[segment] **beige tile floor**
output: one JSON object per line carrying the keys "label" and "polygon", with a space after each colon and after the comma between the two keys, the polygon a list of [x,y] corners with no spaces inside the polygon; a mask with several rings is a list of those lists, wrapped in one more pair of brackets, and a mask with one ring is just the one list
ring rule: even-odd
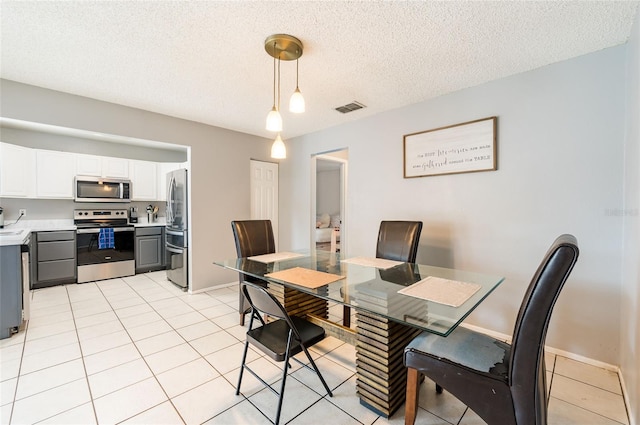
{"label": "beige tile floor", "polygon": [[[234,396],[245,330],[237,324],[237,287],[227,287],[189,296],[168,283],[163,272],[156,272],[127,278],[49,288],[32,292],[31,318],[28,329],[0,342],[0,424],[7,424],[183,424],[266,424],[275,414],[276,397],[249,374],[245,374],[241,396]],[[288,381],[281,424],[402,424],[405,416],[402,409],[387,420],[361,406],[355,393],[355,353],[353,348],[333,338],[327,338],[311,350],[334,394],[332,398],[326,395],[315,375],[295,365]],[[629,424],[617,374],[558,356],[548,355],[547,363],[551,394],[549,410],[549,424]],[[433,382],[426,381],[421,392],[417,424],[454,424],[467,425],[483,423],[477,416],[449,394],[435,395]],[[274,383],[281,379],[279,366],[252,349],[249,358],[252,366]],[[335,305],[330,311],[339,315],[342,309]]]}

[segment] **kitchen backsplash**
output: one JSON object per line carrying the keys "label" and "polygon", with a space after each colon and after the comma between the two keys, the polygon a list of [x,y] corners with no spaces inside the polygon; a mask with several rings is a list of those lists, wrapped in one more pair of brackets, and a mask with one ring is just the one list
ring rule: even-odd
{"label": "kitchen backsplash", "polygon": [[128,209],[132,207],[138,207],[138,216],[146,215],[146,209],[148,205],[158,206],[158,217],[165,217],[165,203],[161,201],[136,201],[128,203],[77,203],[71,200],[41,199],[0,198],[0,205],[4,211],[5,222],[9,223],[13,222],[18,218],[20,209],[26,209],[28,214],[22,219],[37,220],[73,219],[73,211],[76,209]]}

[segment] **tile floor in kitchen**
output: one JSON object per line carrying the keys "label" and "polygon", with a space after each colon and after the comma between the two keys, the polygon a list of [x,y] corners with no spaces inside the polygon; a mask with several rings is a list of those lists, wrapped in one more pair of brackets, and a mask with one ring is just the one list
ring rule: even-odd
{"label": "tile floor in kitchen", "polygon": [[[0,424],[54,423],[58,424],[125,423],[148,424],[267,424],[275,415],[276,397],[249,374],[245,374],[241,396],[234,395],[246,329],[238,325],[237,286],[221,288],[194,295],[185,294],[167,281],[163,271],[118,279],[53,287],[32,292],[31,319],[27,330],[0,342]],[[328,337],[311,350],[335,396],[327,397],[316,376],[293,362],[293,371],[287,382],[281,424],[403,424],[403,407],[388,420],[359,405],[355,390],[355,348]],[[629,424],[616,373],[557,356],[548,355],[547,364],[551,393],[549,412],[550,424]],[[447,393],[436,395],[433,382],[427,381],[422,387],[417,424],[483,424],[475,414]],[[253,350],[249,353],[251,365],[274,383],[280,379],[280,366]],[[333,306],[330,311],[341,312],[341,306]]]}

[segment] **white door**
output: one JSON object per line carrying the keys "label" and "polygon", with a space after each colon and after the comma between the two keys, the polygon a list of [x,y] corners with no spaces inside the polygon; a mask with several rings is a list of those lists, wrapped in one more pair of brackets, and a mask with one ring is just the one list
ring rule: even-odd
{"label": "white door", "polygon": [[250,160],[250,181],[251,203],[251,219],[271,219],[276,247],[278,247],[278,164],[262,161]]}

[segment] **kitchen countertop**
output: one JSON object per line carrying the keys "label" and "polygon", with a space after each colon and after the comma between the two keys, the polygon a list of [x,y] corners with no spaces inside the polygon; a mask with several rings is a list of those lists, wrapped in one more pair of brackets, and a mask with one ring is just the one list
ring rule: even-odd
{"label": "kitchen countertop", "polygon": [[136,227],[148,227],[157,226],[164,227],[166,224],[165,217],[159,217],[155,220],[157,221],[149,222],[148,221],[146,216],[139,216],[138,219],[138,223],[134,223],[132,224]]}
{"label": "kitchen countertop", "polygon": [[27,241],[29,236],[31,232],[29,228],[6,228],[6,225],[4,229],[0,229],[0,246],[5,246],[22,245]]}
{"label": "kitchen countertop", "polygon": [[[5,228],[0,230],[0,246],[19,245],[25,243],[31,232],[48,231],[54,231],[77,230],[73,219],[53,219],[51,220],[21,220],[17,222],[5,222]],[[140,216],[138,223],[132,223],[134,227],[164,227],[166,224],[165,217],[158,217],[157,221],[148,222],[147,217]]]}
{"label": "kitchen countertop", "polygon": [[5,221],[5,229],[14,229],[25,228],[30,229],[31,232],[44,231],[51,231],[76,230],[73,219],[52,219],[50,220],[21,220],[14,224],[7,225]]}

